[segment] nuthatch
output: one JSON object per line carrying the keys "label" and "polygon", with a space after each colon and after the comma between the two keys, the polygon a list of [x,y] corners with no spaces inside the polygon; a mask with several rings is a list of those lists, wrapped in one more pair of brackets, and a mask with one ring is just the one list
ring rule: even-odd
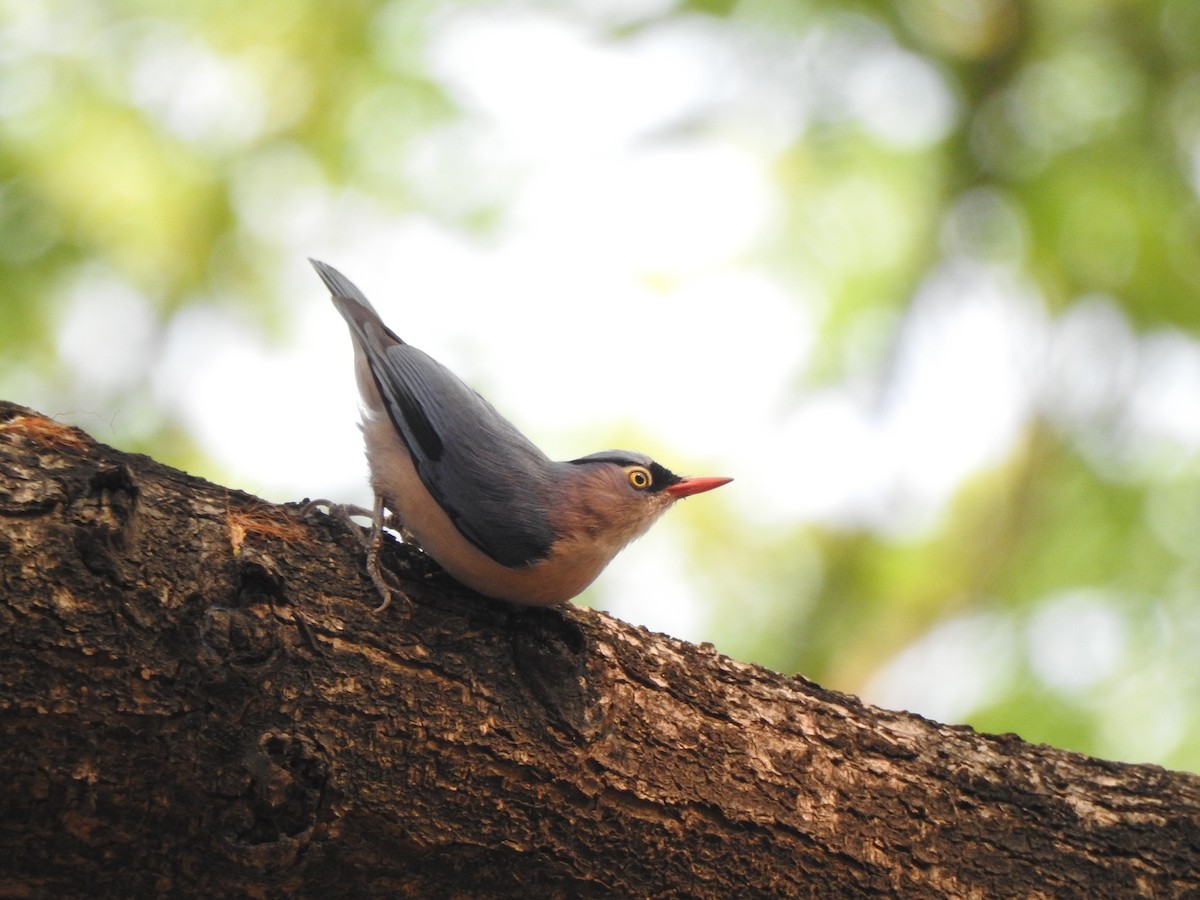
{"label": "nuthatch", "polygon": [[391,593],[377,569],[385,506],[418,544],[456,580],[484,595],[521,604],[548,605],[564,603],[583,591],[625,545],[645,532],[675,500],[716,488],[732,480],[724,477],[680,477],[638,451],[606,450],[567,462],[552,461],[485,400],[442,365],[389,330],[358,288],[331,266],[310,260],[332,294],[333,302],[350,327],[354,346],[356,378],[363,404],[362,425],[375,500],[369,568],[387,606]]}

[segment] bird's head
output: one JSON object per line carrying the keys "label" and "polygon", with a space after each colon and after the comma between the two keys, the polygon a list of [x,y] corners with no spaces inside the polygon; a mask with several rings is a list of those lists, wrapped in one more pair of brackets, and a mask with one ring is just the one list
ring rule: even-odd
{"label": "bird's head", "polygon": [[607,450],[565,463],[562,485],[554,523],[559,535],[583,542],[597,542],[607,546],[614,553],[642,534],[678,499],[711,490],[732,481],[726,477],[686,477],[677,475],[643,454],[633,451]]}

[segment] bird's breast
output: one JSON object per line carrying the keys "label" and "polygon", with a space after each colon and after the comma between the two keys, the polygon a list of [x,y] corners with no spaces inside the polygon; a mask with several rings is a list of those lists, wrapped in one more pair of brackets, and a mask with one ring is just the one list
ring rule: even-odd
{"label": "bird's breast", "polygon": [[421,480],[408,449],[386,416],[367,414],[362,425],[374,489],[407,530],[411,532],[423,550],[459,582],[486,596],[526,605],[555,605],[567,602],[591,584],[621,547],[610,547],[606,540],[577,534],[574,539],[555,541],[547,557],[526,566],[508,567],[495,561],[463,536]]}

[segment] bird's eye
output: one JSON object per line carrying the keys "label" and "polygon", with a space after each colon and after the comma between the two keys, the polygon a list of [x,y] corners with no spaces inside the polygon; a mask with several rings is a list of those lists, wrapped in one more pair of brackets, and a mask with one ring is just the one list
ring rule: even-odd
{"label": "bird's eye", "polygon": [[626,470],[629,483],[634,488],[638,490],[644,490],[650,486],[652,482],[652,478],[650,472],[646,469],[639,466],[631,467]]}

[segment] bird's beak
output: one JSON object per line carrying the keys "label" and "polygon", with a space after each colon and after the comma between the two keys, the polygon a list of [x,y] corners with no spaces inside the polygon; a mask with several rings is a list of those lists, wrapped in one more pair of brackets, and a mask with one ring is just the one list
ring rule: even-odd
{"label": "bird's beak", "polygon": [[728,477],[684,477],[679,481],[664,488],[664,492],[677,499],[708,491],[719,487],[734,480]]}

